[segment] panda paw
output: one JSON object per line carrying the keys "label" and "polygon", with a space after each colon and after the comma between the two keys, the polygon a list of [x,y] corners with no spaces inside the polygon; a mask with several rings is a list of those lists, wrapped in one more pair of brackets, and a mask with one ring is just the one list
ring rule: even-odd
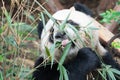
{"label": "panda paw", "polygon": [[89,72],[90,71],[94,70],[94,69],[98,68],[99,65],[100,67],[100,62],[99,58],[94,51],[90,48],[83,48],[79,50],[78,54],[76,60],[77,58],[76,62],[77,60],[79,64],[79,66],[84,66],[84,70]]}
{"label": "panda paw", "polygon": [[[78,51],[77,59],[78,58],[82,59],[81,60],[83,59],[84,61],[85,59],[90,60],[88,59],[92,60],[95,59],[98,60],[98,56],[96,54],[91,48],[86,47],[81,49]],[[93,58],[93,59],[92,59],[92,58]]]}

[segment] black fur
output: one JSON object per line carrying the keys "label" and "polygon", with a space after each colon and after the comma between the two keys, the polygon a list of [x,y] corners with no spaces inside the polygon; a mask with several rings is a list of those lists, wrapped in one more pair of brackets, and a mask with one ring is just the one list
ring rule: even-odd
{"label": "black fur", "polygon": [[[66,69],[68,73],[69,80],[86,80],[86,75],[90,72],[94,70],[98,67],[100,63],[99,59],[94,51],[93,51],[89,48],[83,48],[81,49],[80,49],[76,58],[65,64],[64,65],[64,66]],[[58,65],[56,62],[51,69],[51,65],[42,66],[37,68],[36,69],[33,74],[33,76],[34,80],[59,80],[59,71],[57,69]],[[39,66],[43,61],[43,60],[41,57],[36,61],[35,66],[35,67]]]}
{"label": "black fur", "polygon": [[116,69],[120,70],[120,66],[114,59],[113,61],[113,57],[112,54],[111,54],[107,52],[106,55],[105,54],[102,58],[104,63],[108,65],[111,65],[112,68],[116,68]]}
{"label": "black fur", "polygon": [[[64,64],[64,66],[66,69],[68,73],[69,80],[86,80],[86,75],[90,72],[100,67],[101,65],[101,63],[98,57],[94,51],[93,51],[89,48],[83,48],[79,50],[77,57],[67,63]],[[33,72],[33,79],[36,80],[59,80],[59,76],[60,76],[58,69],[57,71],[58,65],[59,64],[55,63],[54,64],[51,69],[51,65],[50,64],[46,65],[40,67],[39,65],[43,62],[43,58],[41,57],[35,62],[35,66],[33,66],[37,69]],[[103,61],[104,63],[112,66],[112,67],[117,69],[120,70],[120,66],[113,60],[112,56],[109,53],[103,57]],[[120,79],[115,79],[118,80]],[[107,80],[109,80],[108,78]]]}
{"label": "black fur", "polygon": [[40,21],[37,28],[38,32],[38,34],[39,40],[41,38],[41,34],[44,26],[43,27],[43,23],[44,22]]}
{"label": "black fur", "polygon": [[45,67],[45,65],[41,67],[38,67],[43,61],[43,58],[41,57],[35,62],[35,66],[33,67],[37,67],[39,68],[35,68],[37,69],[33,72],[33,79],[36,80],[58,80],[59,78],[59,72],[57,70],[57,66],[59,65],[55,64],[53,65],[51,69],[51,65],[46,65]]}
{"label": "black fur", "polygon": [[93,12],[86,6],[82,4],[78,3],[75,3],[74,6],[77,11],[80,11],[88,15],[93,16]]}

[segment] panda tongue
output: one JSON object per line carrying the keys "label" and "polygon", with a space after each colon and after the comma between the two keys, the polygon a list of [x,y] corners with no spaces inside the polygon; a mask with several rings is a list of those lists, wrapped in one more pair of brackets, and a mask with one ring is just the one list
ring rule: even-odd
{"label": "panda tongue", "polygon": [[68,39],[66,39],[62,41],[61,45],[64,47],[70,42]]}

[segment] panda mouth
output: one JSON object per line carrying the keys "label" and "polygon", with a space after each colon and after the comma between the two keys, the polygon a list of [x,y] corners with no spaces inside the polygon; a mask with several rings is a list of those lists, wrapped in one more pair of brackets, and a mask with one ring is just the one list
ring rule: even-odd
{"label": "panda mouth", "polygon": [[75,45],[71,40],[67,39],[63,40],[61,42],[62,49],[63,48],[69,43],[72,43],[71,47],[74,48],[75,46]]}
{"label": "panda mouth", "polygon": [[69,42],[70,44],[70,40],[66,39],[62,41],[61,44],[64,48]]}
{"label": "panda mouth", "polygon": [[64,50],[65,47],[70,43],[71,43],[71,49],[74,48],[75,48],[76,44],[76,39],[71,40],[70,38],[66,38],[62,39],[59,39],[55,40],[55,45],[56,43],[55,47],[59,49]]}

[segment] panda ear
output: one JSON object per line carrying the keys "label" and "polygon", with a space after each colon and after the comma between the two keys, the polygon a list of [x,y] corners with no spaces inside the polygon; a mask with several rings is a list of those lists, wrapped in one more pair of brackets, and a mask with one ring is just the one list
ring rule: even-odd
{"label": "panda ear", "polygon": [[37,28],[39,39],[41,38],[41,34],[43,29],[43,23],[44,22],[40,21],[37,27]]}
{"label": "panda ear", "polygon": [[75,10],[80,11],[88,15],[93,16],[93,14],[91,10],[86,6],[84,4],[78,3],[74,3]]}

